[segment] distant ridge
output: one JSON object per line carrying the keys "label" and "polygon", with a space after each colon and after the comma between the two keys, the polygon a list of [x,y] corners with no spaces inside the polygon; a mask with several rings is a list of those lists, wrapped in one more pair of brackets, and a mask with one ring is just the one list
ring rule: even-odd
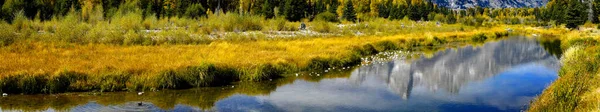
{"label": "distant ridge", "polygon": [[464,9],[472,7],[481,6],[479,7],[499,8],[511,8],[532,7],[541,7],[547,4],[549,0],[432,0],[432,1],[440,6],[446,7],[454,9]]}

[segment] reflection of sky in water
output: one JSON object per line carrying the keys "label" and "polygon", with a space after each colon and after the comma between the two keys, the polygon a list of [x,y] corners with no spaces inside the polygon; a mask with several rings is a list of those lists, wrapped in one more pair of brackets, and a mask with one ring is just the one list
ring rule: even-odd
{"label": "reflection of sky in water", "polygon": [[277,90],[265,96],[251,96],[239,95],[221,100],[217,103],[216,108],[220,110],[244,111],[255,110],[264,111],[268,110],[303,111],[489,111],[518,111],[526,108],[531,100],[556,78],[557,65],[558,59],[545,51],[536,41],[520,38],[514,38],[503,41],[488,43],[481,47],[467,47],[455,50],[448,50],[436,53],[433,57],[410,61],[398,60],[382,64],[364,66],[354,71],[349,78],[326,79],[316,83],[298,80],[291,84],[278,87]]}
{"label": "reflection of sky in water", "polygon": [[347,79],[328,79],[315,83],[299,80],[292,84],[280,87],[274,92],[267,96],[258,96],[254,97],[250,96],[240,95],[233,96],[222,100],[217,103],[216,108],[225,111],[248,111],[252,110],[265,111],[277,111],[281,110],[290,111],[463,111],[467,110],[472,111],[518,111],[523,108],[552,81],[557,77],[555,71],[543,66],[536,64],[524,64],[508,70],[488,79],[470,83],[460,88],[460,92],[456,94],[443,91],[432,91],[423,87],[416,87],[412,89],[411,96],[406,100],[392,92],[382,82],[368,79],[364,84],[356,85],[349,83]]}

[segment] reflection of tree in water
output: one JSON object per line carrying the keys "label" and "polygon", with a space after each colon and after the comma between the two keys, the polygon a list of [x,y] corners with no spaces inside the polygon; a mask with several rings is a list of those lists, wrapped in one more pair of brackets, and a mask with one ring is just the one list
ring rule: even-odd
{"label": "reflection of tree in water", "polygon": [[[291,83],[294,80],[287,80],[283,79],[278,81],[268,82],[240,82],[240,84],[233,87],[229,86],[225,87],[212,87],[183,90],[169,90],[153,92],[146,92],[140,96],[135,93],[137,92],[112,92],[95,95],[92,93],[71,93],[52,95],[12,95],[8,97],[0,97],[0,108],[3,110],[38,111],[43,111],[51,108],[60,111],[72,111],[69,109],[80,109],[80,111],[122,111],[110,106],[128,105],[133,103],[130,102],[137,102],[141,101],[150,103],[158,108],[167,110],[175,108],[175,106],[180,104],[198,108],[203,110],[212,109],[215,103],[220,100],[236,94],[261,95],[269,94],[271,92],[275,90],[278,85]],[[84,106],[91,102],[99,104],[104,106]]]}
{"label": "reflection of tree in water", "polygon": [[409,62],[402,60],[395,61],[383,64],[377,64],[363,67],[353,73],[351,79],[357,84],[363,83],[367,77],[374,77],[382,82],[386,82],[391,91],[396,93],[405,99],[409,97],[413,86],[425,87],[434,92],[440,89],[450,93],[458,93],[461,87],[467,83],[486,79],[502,72],[515,66],[530,63],[537,63],[552,68],[558,69],[558,59],[548,52],[535,41],[522,38],[514,38],[506,40],[488,43],[481,47],[467,47],[456,50],[452,49],[436,53],[433,57],[420,59]]}
{"label": "reflection of tree in water", "polygon": [[[70,109],[75,109],[75,111],[125,111],[120,109],[127,107],[136,107],[138,102],[150,103],[152,109],[156,109],[169,110],[173,109],[178,105],[183,105],[204,110],[211,110],[219,100],[224,99],[236,94],[255,95],[268,95],[280,86],[293,83],[297,78],[295,77],[290,77],[270,81],[260,82],[237,82],[235,86],[213,87],[209,87],[181,90],[168,90],[153,92],[146,92],[140,96],[135,92],[119,92],[97,93],[96,95],[93,93],[68,93],[52,95],[11,95],[8,97],[0,97],[0,106],[1,110],[38,111],[42,111],[50,109],[61,111],[73,111]],[[350,76],[350,71],[336,71],[329,74],[318,77],[303,75],[298,78],[309,81],[317,82],[324,79],[333,78],[346,78]]]}

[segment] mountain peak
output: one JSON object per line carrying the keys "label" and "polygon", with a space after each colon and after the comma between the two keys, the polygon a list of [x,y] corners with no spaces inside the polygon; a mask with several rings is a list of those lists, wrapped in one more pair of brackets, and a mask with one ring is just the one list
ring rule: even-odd
{"label": "mountain peak", "polygon": [[548,1],[549,0],[434,0],[432,1],[440,6],[446,7],[454,9],[464,9],[472,7],[481,6],[479,7],[500,8],[510,8],[531,7],[541,7],[545,5]]}

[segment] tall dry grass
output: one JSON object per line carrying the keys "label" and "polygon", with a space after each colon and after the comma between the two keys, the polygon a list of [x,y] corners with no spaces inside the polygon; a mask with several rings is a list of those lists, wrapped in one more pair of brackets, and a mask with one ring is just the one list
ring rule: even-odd
{"label": "tall dry grass", "polygon": [[[235,81],[258,81],[281,77],[297,72],[307,70],[320,70],[332,67],[348,66],[360,63],[360,57],[383,51],[400,49],[411,50],[414,46],[441,44],[440,42],[461,42],[470,41],[473,35],[483,34],[492,36],[499,32],[505,32],[504,27],[498,27],[489,29],[473,30],[462,32],[429,32],[425,31],[389,36],[337,37],[282,40],[232,41],[216,41],[204,44],[190,45],[184,42],[193,42],[194,37],[188,37],[186,31],[173,30],[182,33],[168,34],[157,33],[156,38],[153,33],[147,34],[130,30],[122,33],[124,44],[144,43],[147,38],[139,35],[153,35],[152,39],[166,38],[166,43],[173,42],[173,45],[147,46],[127,46],[107,44],[81,44],[73,43],[61,44],[42,42],[18,42],[0,49],[0,77],[0,84],[10,84],[0,86],[3,92],[30,93],[49,93],[67,91],[88,91],[93,90],[108,91],[164,89],[183,88],[223,84]],[[46,89],[48,88],[68,88],[63,90]],[[66,78],[67,80],[53,80],[56,78]],[[184,41],[176,41],[184,38],[191,39]]]}
{"label": "tall dry grass", "polygon": [[560,36],[562,44],[562,48],[567,48],[567,49],[562,56],[561,61],[562,66],[559,72],[560,77],[547,88],[532,104],[529,110],[534,112],[559,111],[566,112],[575,111],[586,112],[599,110],[600,102],[600,76],[600,47],[598,46],[599,38],[596,36],[591,36],[590,33],[575,31]]}

